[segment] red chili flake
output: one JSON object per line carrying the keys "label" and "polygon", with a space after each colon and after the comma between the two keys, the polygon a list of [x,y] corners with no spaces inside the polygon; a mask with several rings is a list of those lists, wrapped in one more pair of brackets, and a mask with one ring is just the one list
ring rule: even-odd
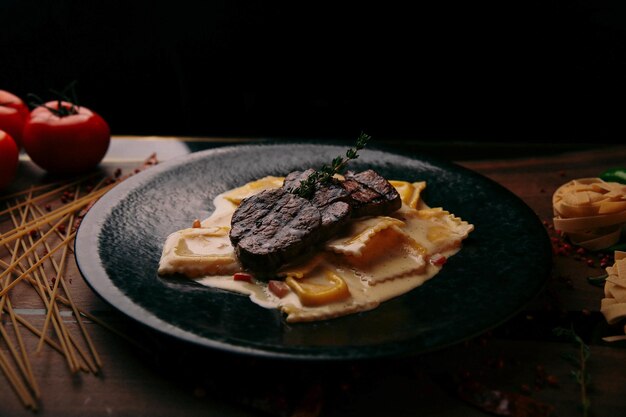
{"label": "red chili flake", "polygon": [[46,211],[50,212],[52,209],[51,205],[50,204],[46,204],[44,207]]}
{"label": "red chili flake", "polygon": [[580,248],[577,248],[576,253],[580,255],[584,255],[586,254],[586,250],[582,247],[578,247]]}
{"label": "red chili flake", "polygon": [[268,283],[268,287],[269,291],[273,293],[275,295],[280,298],[282,298],[287,295],[290,291],[289,287],[285,282],[276,280],[270,280]]}
{"label": "red chili flake", "polygon": [[192,228],[201,228],[201,223],[199,219],[195,219],[192,225]]}
{"label": "red chili flake", "polygon": [[64,204],[68,202],[68,200],[66,196],[64,194],[62,197],[61,195],[60,201]]}
{"label": "red chili flake", "polygon": [[555,387],[553,386],[558,386],[559,382],[558,383],[558,378],[554,375],[547,375],[545,379],[548,384],[549,385]]}
{"label": "red chili flake", "polygon": [[595,262],[591,259],[587,259],[587,262],[586,262],[589,267],[593,267],[595,266]]}
{"label": "red chili flake", "polygon": [[29,233],[31,237],[35,238],[38,237],[39,234],[37,230],[31,230]]}
{"label": "red chili flake", "polygon": [[63,224],[61,224],[57,226],[57,230],[62,233],[64,233],[66,230],[66,226]]}
{"label": "red chili flake", "polygon": [[233,279],[236,281],[239,281],[252,282],[253,277],[251,274],[240,272],[238,272],[233,275]]}
{"label": "red chili flake", "polygon": [[444,255],[437,253],[431,256],[429,261],[432,265],[437,266],[442,266],[446,263],[447,259]]}
{"label": "red chili flake", "polygon": [[137,168],[134,170],[135,175],[136,174],[138,173],[141,172],[141,170]]}

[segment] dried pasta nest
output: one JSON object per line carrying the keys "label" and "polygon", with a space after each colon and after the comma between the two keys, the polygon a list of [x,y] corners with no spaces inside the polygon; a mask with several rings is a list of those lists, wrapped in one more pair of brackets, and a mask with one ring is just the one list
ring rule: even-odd
{"label": "dried pasta nest", "polygon": [[[619,251],[615,251],[615,265],[605,268],[608,276],[605,283],[604,292],[605,297],[601,301],[601,311],[608,323],[612,325],[617,323],[626,318],[626,252]],[[613,336],[604,339],[608,341],[626,340],[626,336]],[[626,325],[624,329],[626,331]]]}
{"label": "dried pasta nest", "polygon": [[573,180],[559,187],[553,195],[554,225],[555,229],[559,230],[575,244],[590,250],[598,250],[606,248],[614,244],[619,240],[622,228],[626,221],[626,185],[613,182],[606,182],[599,178],[585,178]]}

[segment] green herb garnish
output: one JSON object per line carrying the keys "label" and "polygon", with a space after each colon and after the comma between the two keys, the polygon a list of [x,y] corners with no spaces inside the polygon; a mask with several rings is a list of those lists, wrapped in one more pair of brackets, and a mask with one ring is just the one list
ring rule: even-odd
{"label": "green herb garnish", "polygon": [[604,274],[597,276],[587,277],[588,282],[593,285],[596,286],[603,287],[607,278],[608,278],[608,274]]}
{"label": "green herb garnish", "polygon": [[589,417],[590,402],[588,397],[588,393],[590,382],[590,376],[587,367],[587,362],[591,354],[589,346],[585,344],[581,337],[577,335],[573,329],[567,329],[559,327],[552,330],[556,336],[566,337],[571,340],[575,345],[577,349],[577,354],[564,355],[565,359],[571,362],[577,369],[571,370],[571,374],[575,379],[580,388],[580,402],[583,417]]}
{"label": "green herb garnish", "polygon": [[341,172],[341,171],[347,164],[351,160],[359,158],[358,151],[364,148],[372,137],[362,132],[361,133],[356,142],[355,147],[347,150],[345,156],[338,156],[334,158],[330,166],[325,164],[317,171],[315,171],[308,176],[305,180],[301,181],[299,186],[289,191],[304,198],[310,199],[313,195],[317,184],[322,184],[329,183],[334,175]]}

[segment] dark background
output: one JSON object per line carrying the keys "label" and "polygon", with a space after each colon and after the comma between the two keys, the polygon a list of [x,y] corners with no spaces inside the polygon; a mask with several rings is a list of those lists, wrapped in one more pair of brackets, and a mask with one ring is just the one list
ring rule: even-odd
{"label": "dark background", "polygon": [[463,2],[347,3],[316,1],[174,1],[157,3],[132,1],[58,1],[0,0],[0,87],[23,97],[32,92],[48,100],[50,88],[59,90],[76,79],[80,103],[100,113],[110,123],[113,134],[349,138],[364,130],[380,139],[440,141],[619,142],[623,137],[626,64],[626,3],[618,1],[561,1]]}

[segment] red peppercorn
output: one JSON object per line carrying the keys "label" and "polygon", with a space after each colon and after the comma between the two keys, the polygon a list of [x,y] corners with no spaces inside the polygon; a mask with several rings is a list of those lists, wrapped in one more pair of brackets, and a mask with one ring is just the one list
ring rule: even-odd
{"label": "red peppercorn", "polygon": [[547,383],[551,386],[558,386],[558,378],[554,375],[547,375],[545,379]]}

